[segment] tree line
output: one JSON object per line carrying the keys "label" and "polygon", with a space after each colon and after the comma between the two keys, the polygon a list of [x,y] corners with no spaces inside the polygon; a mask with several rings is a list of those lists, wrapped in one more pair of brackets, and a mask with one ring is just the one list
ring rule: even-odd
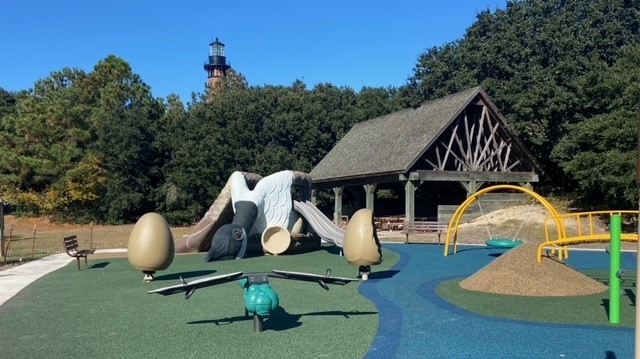
{"label": "tree line", "polygon": [[638,192],[635,182],[640,93],[640,0],[528,0],[507,2],[505,9],[480,12],[461,40],[427,49],[419,57],[405,85],[398,87],[353,89],[325,83],[308,88],[301,80],[289,86],[250,86],[242,74],[231,70],[223,81],[202,93],[194,93],[186,106],[177,95],[154,99],[150,89],[125,60],[113,55],[99,61],[91,72],[66,67],[35,83],[33,88],[15,93],[0,89],[0,196],[16,205],[22,213],[51,214],[62,220],[117,223],[131,221],[150,211],[160,212],[172,223],[190,223],[204,213],[234,170],[267,174],[286,169],[309,172],[355,123],[481,84],[508,120],[509,127],[524,141],[545,169],[542,192],[571,196],[581,207],[606,208],[637,208]]}

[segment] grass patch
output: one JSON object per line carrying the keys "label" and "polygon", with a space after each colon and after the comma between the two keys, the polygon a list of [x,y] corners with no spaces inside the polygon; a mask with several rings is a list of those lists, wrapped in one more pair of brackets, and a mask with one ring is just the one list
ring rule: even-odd
{"label": "grass patch", "polygon": [[[436,292],[447,301],[473,313],[509,319],[552,323],[635,327],[636,271],[627,271],[622,280],[621,284],[620,325],[610,325],[608,314],[609,291],[593,295],[566,297],[530,297],[485,293],[466,290],[460,287],[459,283],[463,278],[446,281],[438,285]],[[609,271],[582,271],[587,275],[608,285]]]}
{"label": "grass patch", "polygon": [[[242,260],[204,263],[202,254],[176,256],[169,269],[157,273],[155,282],[143,283],[142,273],[131,266],[126,258],[90,260],[88,268],[77,271],[74,262],[38,280],[0,307],[0,335],[3,339],[0,357],[15,358],[68,358],[80,355],[95,358],[182,358],[186,357],[245,358],[294,358],[305,357],[356,358],[366,355],[377,331],[379,316],[375,305],[358,293],[358,283],[341,286],[330,286],[330,291],[322,290],[317,284],[273,279],[271,285],[279,295],[281,308],[265,320],[263,333],[254,333],[252,318],[244,316],[243,293],[236,281],[198,291],[187,301],[183,295],[163,296],[145,294],[149,290],[179,283],[179,275],[188,280],[198,277],[238,271],[250,272],[277,269],[308,272],[321,274],[330,267],[334,276],[356,277],[358,269],[327,249],[297,255],[255,257]],[[373,267],[374,272],[387,270],[398,261],[398,254],[383,249],[385,261],[379,266]]]}

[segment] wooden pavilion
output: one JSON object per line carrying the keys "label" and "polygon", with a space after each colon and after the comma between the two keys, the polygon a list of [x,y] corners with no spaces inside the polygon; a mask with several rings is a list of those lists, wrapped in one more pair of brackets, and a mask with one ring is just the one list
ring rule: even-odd
{"label": "wooden pavilion", "polygon": [[356,124],[315,167],[311,172],[314,194],[319,190],[333,189],[335,200],[334,220],[337,224],[343,213],[342,200],[345,187],[364,187],[366,208],[373,210],[376,188],[382,184],[399,183],[403,185],[405,197],[404,216],[407,221],[413,221],[415,216],[415,190],[425,182],[455,182],[461,184],[468,196],[486,183],[516,183],[530,187],[532,182],[538,182],[542,169],[530,152],[508,128],[504,117],[481,87],[475,87],[458,93],[423,103],[419,108],[402,110]]}

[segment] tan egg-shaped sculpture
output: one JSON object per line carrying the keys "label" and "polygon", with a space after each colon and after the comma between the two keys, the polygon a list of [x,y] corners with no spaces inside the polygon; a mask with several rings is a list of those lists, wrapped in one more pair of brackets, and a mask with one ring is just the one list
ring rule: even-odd
{"label": "tan egg-shaped sculpture", "polygon": [[289,231],[285,228],[277,226],[272,226],[265,229],[262,234],[261,240],[263,248],[265,252],[277,255],[284,253],[288,249],[291,244],[291,235]]}
{"label": "tan egg-shaped sculpture", "polygon": [[360,209],[354,213],[346,228],[343,245],[343,249],[345,257],[349,263],[363,267],[378,264],[382,262],[382,255],[380,243],[377,237],[377,233],[375,229],[373,213],[370,209]]}
{"label": "tan egg-shaped sculpture", "polygon": [[175,249],[172,234],[166,221],[160,214],[151,212],[144,215],[136,222],[130,234],[128,244],[128,260],[132,266],[142,271],[145,275],[144,281],[153,280],[153,275],[156,271],[167,269],[173,260]]}

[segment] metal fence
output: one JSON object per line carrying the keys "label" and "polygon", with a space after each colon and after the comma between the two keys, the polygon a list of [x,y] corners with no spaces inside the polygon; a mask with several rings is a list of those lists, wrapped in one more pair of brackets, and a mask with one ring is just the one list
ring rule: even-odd
{"label": "metal fence", "polygon": [[4,262],[27,260],[34,259],[53,254],[64,252],[63,237],[73,235],[77,236],[80,248],[106,249],[119,248],[126,248],[129,235],[134,225],[108,226],[96,226],[92,224],[82,225],[55,225],[39,222],[35,220],[31,223],[22,221],[18,225],[10,218],[5,219],[1,252]]}

